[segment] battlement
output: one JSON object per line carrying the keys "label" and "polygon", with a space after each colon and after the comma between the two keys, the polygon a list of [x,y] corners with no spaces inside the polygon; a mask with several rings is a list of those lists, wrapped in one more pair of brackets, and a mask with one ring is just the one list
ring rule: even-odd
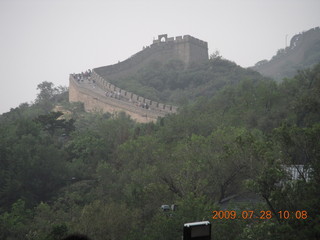
{"label": "battlement", "polygon": [[[74,78],[74,76],[70,75],[69,94],[69,102],[75,102],[79,101],[84,103],[86,111],[90,111],[97,109],[108,112],[115,112],[124,111],[134,119],[140,122],[145,122],[154,121],[158,118],[177,111],[177,107],[170,105],[154,101],[124,90],[116,86],[117,79],[124,78],[136,73],[140,69],[147,65],[151,61],[159,61],[165,63],[171,60],[182,60],[187,68],[193,62],[208,61],[208,43],[188,35],[173,37],[168,38],[167,34],[158,35],[158,40],[153,40],[152,44],[125,60],[116,64],[93,69],[87,83]],[[108,96],[108,94],[116,94],[116,98]]]}
{"label": "battlement", "polygon": [[153,43],[151,46],[155,45],[156,44],[176,43],[186,43],[188,42],[199,46],[204,48],[208,48],[208,46],[207,42],[201,40],[196,38],[189,35],[180,36],[172,37],[168,38],[167,34],[161,34],[163,35],[158,35],[158,39],[154,40],[153,39]]}
{"label": "battlement", "polygon": [[167,114],[177,112],[177,107],[171,105],[165,104],[150,100],[119,88],[110,83],[106,83],[103,79],[94,72],[93,71],[90,80],[86,78],[81,80],[75,78],[73,74],[70,75],[69,82],[69,102],[82,102],[86,111],[100,111],[113,113],[118,112],[124,112],[131,116],[135,120],[139,122],[145,122],[156,121],[159,117],[163,117]]}

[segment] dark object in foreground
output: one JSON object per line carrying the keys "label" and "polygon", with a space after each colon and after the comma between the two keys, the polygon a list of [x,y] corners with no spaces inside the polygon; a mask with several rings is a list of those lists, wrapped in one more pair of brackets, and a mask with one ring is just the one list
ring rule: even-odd
{"label": "dark object in foreground", "polygon": [[73,234],[68,236],[64,238],[62,239],[64,240],[89,240],[91,239],[86,236],[87,235],[78,234]]}
{"label": "dark object in foreground", "polygon": [[188,223],[184,224],[183,236],[183,240],[211,240],[211,223],[208,221],[204,221],[202,222],[198,222]]}

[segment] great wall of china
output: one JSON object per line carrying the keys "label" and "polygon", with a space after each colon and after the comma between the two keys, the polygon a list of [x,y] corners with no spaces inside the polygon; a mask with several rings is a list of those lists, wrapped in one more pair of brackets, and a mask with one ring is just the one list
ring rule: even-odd
{"label": "great wall of china", "polygon": [[166,34],[158,35],[158,39],[153,41],[151,45],[124,61],[116,64],[93,69],[89,78],[79,79],[73,74],[70,75],[69,82],[69,102],[82,102],[86,111],[100,111],[113,113],[120,112],[124,112],[129,115],[138,122],[144,123],[157,120],[158,118],[177,111],[177,107],[154,101],[119,88],[109,81],[129,76],[139,70],[149,62],[153,60],[163,62],[167,62],[173,59],[178,59],[184,62],[186,67],[193,62],[198,62],[208,60],[208,47],[206,42],[187,35],[174,38],[168,38]]}

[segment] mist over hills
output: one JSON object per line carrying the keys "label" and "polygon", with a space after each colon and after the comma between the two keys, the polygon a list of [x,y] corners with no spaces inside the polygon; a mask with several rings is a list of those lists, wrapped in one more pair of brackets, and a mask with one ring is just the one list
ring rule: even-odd
{"label": "mist over hills", "polygon": [[194,63],[186,68],[181,60],[171,60],[167,62],[151,61],[129,76],[115,78],[111,79],[112,83],[119,87],[155,101],[159,101],[171,104],[180,105],[194,100],[199,97],[204,96],[210,97],[226,85],[235,84],[244,79],[255,79],[256,81],[273,79],[280,82],[284,78],[291,78],[296,75],[298,70],[309,68],[320,62],[320,28],[317,27],[293,36],[288,47],[278,50],[277,54],[270,60],[263,60],[258,62],[254,67],[245,69],[233,62],[225,59],[218,55],[212,54],[209,60],[201,63]]}
{"label": "mist over hills", "polygon": [[294,76],[298,70],[309,68],[316,64],[320,62],[320,28],[316,27],[307,31],[294,35],[290,41],[290,45],[284,49],[279,49],[276,55],[270,60],[263,60],[256,63],[252,69],[257,71],[263,75],[274,79],[279,81],[286,77],[290,78]]}
{"label": "mist over hills", "polygon": [[[293,77],[278,83],[251,69],[246,69],[217,55],[212,55],[207,62],[192,64],[186,69],[182,62],[175,60],[164,63],[153,61],[130,76],[113,80],[115,85],[152,99],[175,103],[181,107],[178,112],[146,124],[138,123],[124,113],[85,112],[81,103],[69,103],[67,89],[56,87],[47,81],[38,85],[39,93],[34,104],[23,104],[0,117],[0,239],[57,240],[75,232],[83,233],[96,240],[114,239],[123,240],[180,240],[183,223],[207,219],[211,221],[213,239],[228,240],[264,239],[268,240],[281,239],[319,239],[320,233],[319,203],[320,165],[320,63],[310,69],[301,70]],[[298,35],[293,39],[287,52],[271,60],[283,64],[286,55],[310,64],[318,58],[315,49],[318,30],[305,37]],[[212,211],[225,212],[222,204],[238,215],[237,219],[213,218]],[[295,180],[284,166],[303,166]],[[177,210],[165,212],[159,207],[164,204],[177,204]],[[254,212],[260,219],[255,218],[241,219],[244,213]],[[253,193],[261,199],[254,203],[248,200],[248,193]],[[65,113],[52,111],[58,104],[61,108]],[[247,197],[247,201],[236,201],[242,196]],[[263,218],[261,212],[268,213],[269,218]],[[286,219],[282,212],[290,215],[291,219]]]}

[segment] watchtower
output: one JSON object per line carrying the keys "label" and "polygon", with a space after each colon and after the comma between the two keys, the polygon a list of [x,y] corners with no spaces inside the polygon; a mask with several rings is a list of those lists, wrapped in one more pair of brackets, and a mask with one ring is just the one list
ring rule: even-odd
{"label": "watchtower", "polygon": [[[158,39],[154,40],[151,48],[158,48],[158,55],[165,55],[165,59],[178,59],[183,61],[187,66],[194,62],[200,62],[208,60],[208,43],[201,40],[188,35],[173,37],[168,38],[168,34],[162,34],[158,35]],[[165,52],[169,50],[169,54]]]}
{"label": "watchtower", "polygon": [[151,45],[144,48],[139,52],[133,55],[129,58],[121,62],[111,65],[92,69],[94,72],[101,77],[107,82],[113,82],[120,78],[124,78],[136,73],[140,69],[147,65],[152,61],[156,61],[166,63],[172,60],[180,60],[185,63],[186,68],[193,62],[200,63],[208,60],[208,43],[201,40],[188,35],[174,37],[170,37],[166,34],[162,34],[158,35],[158,39],[155,39]]}

